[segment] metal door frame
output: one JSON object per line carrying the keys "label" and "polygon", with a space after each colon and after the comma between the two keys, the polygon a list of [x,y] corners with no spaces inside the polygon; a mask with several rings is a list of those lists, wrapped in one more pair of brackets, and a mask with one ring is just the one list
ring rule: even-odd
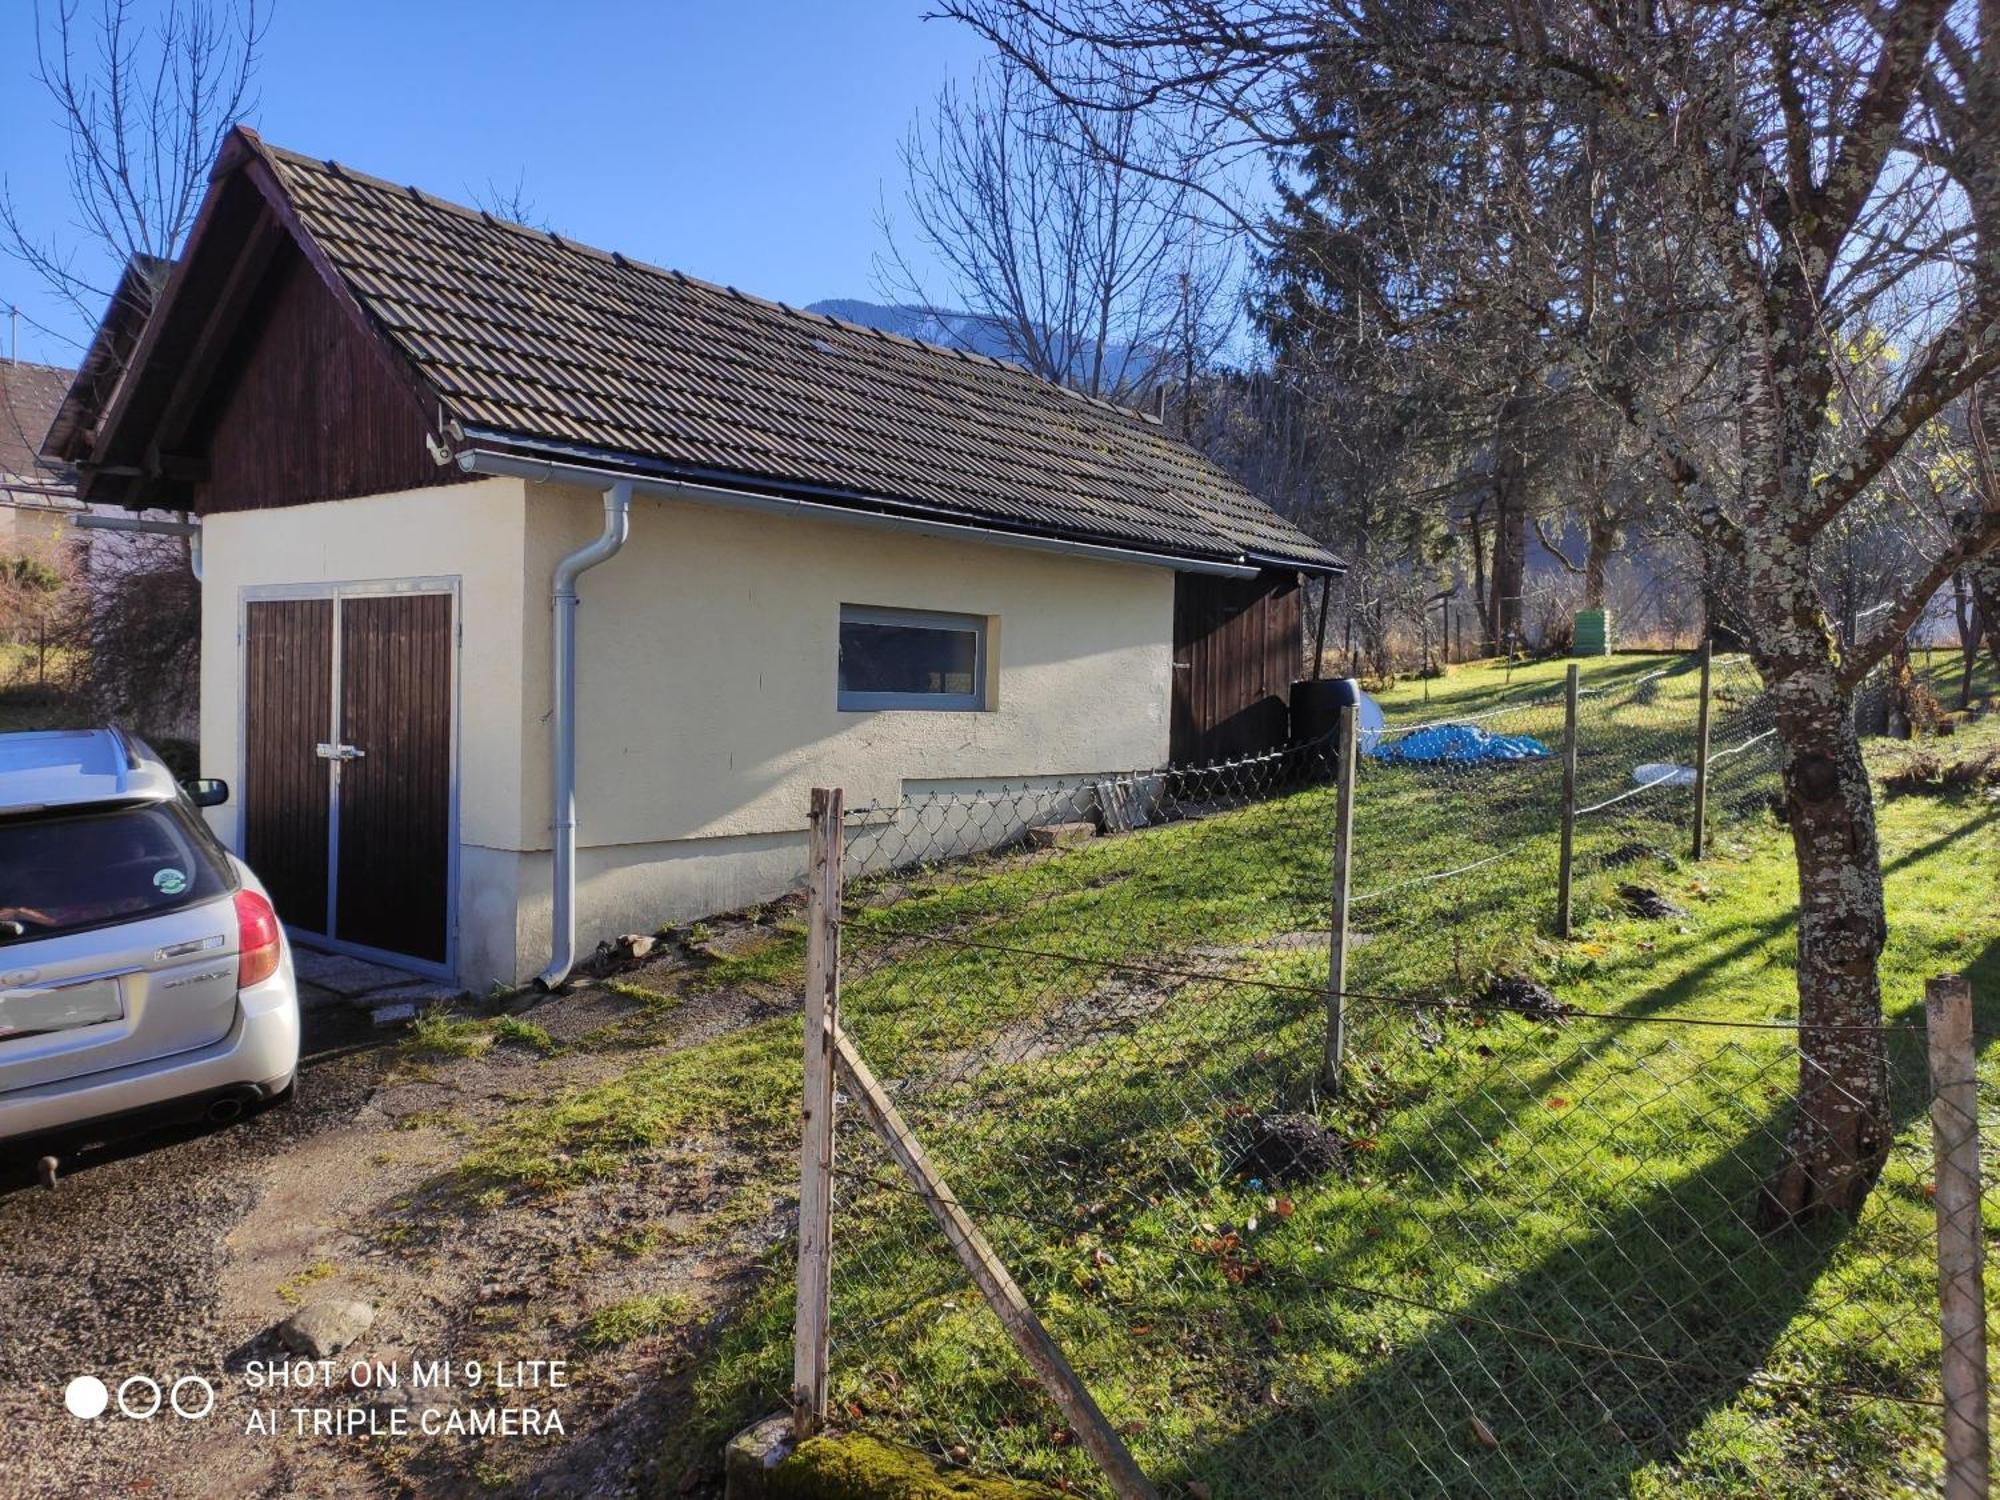
{"label": "metal door frame", "polygon": [[[341,786],[339,760],[329,760],[326,934],[286,928],[296,945],[355,956],[427,976],[455,981],[458,958],[461,770],[460,755],[462,614],[460,577],[455,574],[394,579],[350,580],[323,583],[243,585],[239,590],[237,614],[237,662],[236,785],[247,795],[248,726],[247,655],[248,609],[252,603],[312,599],[332,600],[328,721],[332,744],[341,743],[343,631],[341,601],[347,598],[407,594],[448,596],[451,601],[448,648],[450,721],[448,750],[446,903],[443,961],[435,962],[337,938]],[[235,824],[234,853],[243,858],[247,818],[239,815]]]}

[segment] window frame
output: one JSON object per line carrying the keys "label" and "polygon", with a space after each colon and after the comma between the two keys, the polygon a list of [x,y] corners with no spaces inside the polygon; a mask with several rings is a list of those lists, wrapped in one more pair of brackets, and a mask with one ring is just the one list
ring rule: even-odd
{"label": "window frame", "polygon": [[[976,614],[847,603],[839,604],[836,646],[836,699],[839,712],[917,711],[922,712],[982,712],[989,705],[988,664],[989,617]],[[972,634],[974,641],[973,689],[970,694],[852,691],[840,685],[838,663],[838,632],[850,624],[937,630],[952,634]]]}

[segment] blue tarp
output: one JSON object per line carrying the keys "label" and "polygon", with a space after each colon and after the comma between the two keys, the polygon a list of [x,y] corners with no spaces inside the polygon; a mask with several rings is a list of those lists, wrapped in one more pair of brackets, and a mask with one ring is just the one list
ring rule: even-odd
{"label": "blue tarp", "polygon": [[1472,724],[1427,726],[1384,743],[1386,734],[1367,747],[1367,755],[1385,761],[1418,764],[1450,763],[1463,764],[1512,761],[1546,757],[1551,753],[1546,745],[1530,736],[1499,736]]}

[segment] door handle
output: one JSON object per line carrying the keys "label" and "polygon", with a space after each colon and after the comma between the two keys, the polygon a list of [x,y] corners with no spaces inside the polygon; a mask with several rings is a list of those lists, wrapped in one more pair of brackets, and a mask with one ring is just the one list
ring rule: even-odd
{"label": "door handle", "polygon": [[366,753],[360,748],[352,745],[322,742],[316,745],[315,752],[319,758],[337,761],[345,761],[363,758]]}

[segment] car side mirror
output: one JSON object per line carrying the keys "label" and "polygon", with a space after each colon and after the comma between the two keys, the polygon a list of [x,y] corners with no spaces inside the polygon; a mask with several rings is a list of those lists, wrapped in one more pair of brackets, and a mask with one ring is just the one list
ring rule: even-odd
{"label": "car side mirror", "polygon": [[230,788],[225,780],[214,778],[200,778],[187,783],[187,789],[192,800],[197,807],[204,808],[219,806],[227,802]]}

